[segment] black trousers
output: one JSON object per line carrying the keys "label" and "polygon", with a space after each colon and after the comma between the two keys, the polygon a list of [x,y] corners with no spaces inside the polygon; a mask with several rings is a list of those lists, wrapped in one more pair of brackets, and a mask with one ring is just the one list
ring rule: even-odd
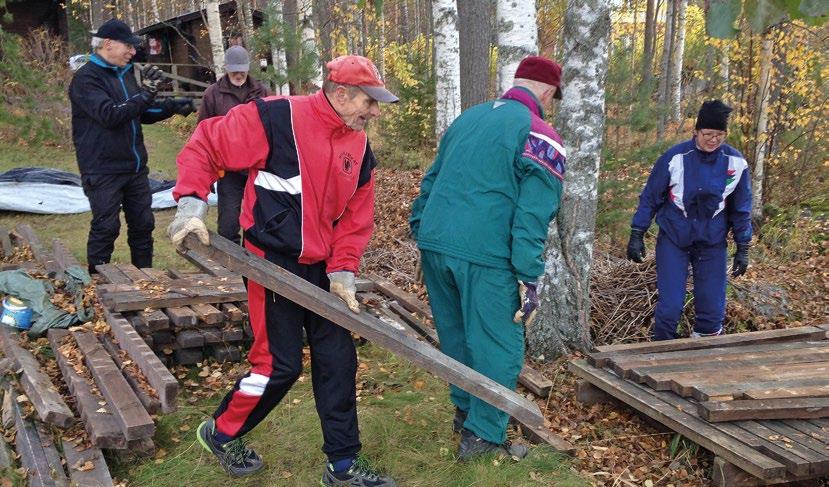
{"label": "black trousers", "polygon": [[218,232],[221,236],[238,244],[240,243],[240,224],[239,220],[241,209],[241,204],[247,179],[247,173],[243,172],[227,172],[217,183],[218,209]]}
{"label": "black trousers", "polygon": [[[311,358],[311,376],[315,402],[323,433],[323,451],[331,462],[355,456],[361,447],[356,406],[356,384],[357,358],[354,344],[349,331],[275,293],[248,279],[249,317],[255,340],[248,354],[251,371],[239,380],[226,396],[214,414],[217,431],[234,438],[244,435],[261,422],[282,399],[302,373],[303,341],[303,327],[307,335]],[[299,264],[295,257],[263,252],[246,239],[245,248],[325,290],[330,289],[324,262],[311,265]]]}
{"label": "black trousers", "polygon": [[146,169],[136,174],[81,174],[84,192],[90,203],[92,214],[87,246],[87,260],[91,273],[96,265],[110,262],[115,243],[120,231],[120,211],[123,207],[127,228],[127,232],[132,264],[139,268],[152,267],[154,218],[151,208],[152,198],[148,177],[148,171]]}

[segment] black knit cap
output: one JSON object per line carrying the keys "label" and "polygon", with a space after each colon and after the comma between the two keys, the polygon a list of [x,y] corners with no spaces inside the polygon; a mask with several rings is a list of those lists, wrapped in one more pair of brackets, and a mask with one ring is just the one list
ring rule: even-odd
{"label": "black knit cap", "polygon": [[705,101],[699,111],[695,127],[695,129],[711,129],[727,131],[728,118],[733,109],[718,99],[714,100]]}

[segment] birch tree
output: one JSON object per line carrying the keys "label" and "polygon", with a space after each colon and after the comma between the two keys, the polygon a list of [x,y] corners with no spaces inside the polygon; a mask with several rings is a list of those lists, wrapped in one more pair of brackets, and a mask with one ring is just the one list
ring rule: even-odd
{"label": "birch tree", "polygon": [[289,86],[287,82],[287,68],[286,53],[284,47],[284,31],[283,4],[282,0],[269,0],[269,15],[273,16],[273,26],[278,33],[273,38],[271,44],[271,56],[275,73],[284,81],[275,85],[275,93],[281,95],[290,95]]}
{"label": "birch tree", "polygon": [[671,60],[673,49],[675,10],[674,8],[675,0],[666,0],[665,29],[660,67],[661,74],[659,84],[657,100],[660,107],[657,126],[657,140],[660,141],[664,138],[665,127],[667,123],[666,110],[668,103],[670,91],[670,85],[672,64]]}
{"label": "birch tree", "polygon": [[653,62],[655,47],[656,17],[656,0],[647,0],[645,16],[645,35],[643,51],[643,58],[641,76],[643,86],[647,87],[650,83],[653,77]]}
{"label": "birch tree", "polygon": [[562,136],[567,154],[567,169],[561,206],[557,217],[550,226],[545,254],[545,272],[541,279],[540,306],[537,320],[527,334],[530,355],[550,360],[573,349],[586,350],[590,347],[589,321],[590,304],[589,287],[598,194],[598,180],[605,121],[605,82],[607,73],[610,32],[610,0],[568,0],[564,23],[563,98],[560,105],[556,124]]}
{"label": "birch tree", "polygon": [[436,101],[436,118],[435,129],[438,141],[445,130],[461,112],[460,79],[460,55],[457,6],[455,0],[433,0],[434,43],[435,55]]}
{"label": "birch tree", "polygon": [[763,184],[765,176],[765,160],[768,150],[769,135],[767,131],[769,112],[769,106],[773,50],[773,44],[772,35],[767,33],[762,42],[760,58],[760,73],[755,102],[757,117],[752,185],[753,198],[752,203],[752,219],[757,222],[761,221],[763,216]]}
{"label": "birch tree", "polygon": [[224,64],[223,60],[224,54],[224,45],[221,21],[219,10],[219,0],[206,0],[205,5],[208,33],[210,41],[213,63],[212,68],[217,79],[224,74]]}
{"label": "birch tree", "polygon": [[316,33],[313,18],[312,0],[302,0],[299,5],[300,10],[299,15],[299,19],[301,30],[302,46],[302,57],[313,56],[314,60],[314,66],[313,64],[314,74],[308,81],[318,88],[322,88],[322,77],[323,79],[322,69],[318,53],[316,39]]}
{"label": "birch tree", "polygon": [[673,66],[670,71],[671,77],[670,83],[671,103],[671,117],[674,122],[679,122],[681,117],[681,82],[685,43],[686,23],[686,16],[687,0],[677,0],[677,5],[675,33],[675,38],[673,44],[673,59],[672,57]]}
{"label": "birch tree", "polygon": [[538,54],[538,35],[536,15],[536,0],[497,0],[496,13],[496,27],[498,34],[498,73],[497,87],[499,94],[504,92],[512,86],[515,72],[521,60],[528,55]]}
{"label": "birch tree", "polygon": [[253,21],[251,8],[249,0],[236,0],[237,10],[236,8],[237,25],[240,30],[245,48],[249,48],[253,32]]}

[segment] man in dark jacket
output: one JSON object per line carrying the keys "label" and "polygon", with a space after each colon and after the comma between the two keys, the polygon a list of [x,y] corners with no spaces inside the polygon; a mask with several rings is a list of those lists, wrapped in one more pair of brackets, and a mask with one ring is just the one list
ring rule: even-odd
{"label": "man in dark jacket", "polygon": [[148,66],[143,72],[144,83],[140,87],[135,78],[131,61],[141,40],[121,21],[112,19],[102,25],[92,39],[93,52],[89,61],[76,72],[68,90],[71,103],[73,140],[84,191],[90,203],[92,218],[87,247],[87,260],[91,273],[96,265],[109,262],[120,228],[119,211],[123,207],[128,229],[128,242],[131,252],[131,262],[139,268],[152,267],[154,218],[151,209],[152,198],[148,178],[147,155],[140,124],[158,122],[178,113],[185,115],[192,111],[192,102],[168,100],[156,102],[156,86],[163,73],[156,67]]}
{"label": "man in dark jacket", "polygon": [[[232,46],[225,53],[225,66],[226,74],[205,90],[198,114],[198,121],[217,116],[225,116],[229,110],[237,105],[249,102],[257,98],[269,96],[269,91],[263,84],[249,75],[250,57],[243,46]],[[247,172],[228,171],[217,181],[218,209],[218,234],[236,243],[240,243],[240,224],[239,220],[242,199],[247,178]]]}
{"label": "man in dark jacket", "polygon": [[655,312],[654,340],[677,339],[677,325],[684,309],[689,263],[693,271],[694,287],[695,324],[691,337],[721,335],[725,311],[726,287],[727,234],[731,232],[737,248],[733,261],[732,276],[737,277],[746,272],[752,232],[750,213],[752,204],[749,167],[742,154],[725,142],[728,118],[732,109],[719,100],[704,102],[698,115],[693,138],[673,146],[658,159],[640,196],[640,201],[632,220],[627,255],[630,260],[641,263],[645,256],[644,235],[655,216],[659,229],[656,246],[657,286],[659,294]]}

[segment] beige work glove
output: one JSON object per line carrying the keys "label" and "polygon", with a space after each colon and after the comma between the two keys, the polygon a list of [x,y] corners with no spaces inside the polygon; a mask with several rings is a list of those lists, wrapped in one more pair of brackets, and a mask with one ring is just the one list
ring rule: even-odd
{"label": "beige work glove", "polygon": [[201,199],[196,197],[181,197],[178,203],[178,208],[174,218],[168,227],[167,232],[175,247],[181,250],[183,249],[183,241],[188,234],[194,233],[204,245],[209,245],[209,234],[204,222],[207,211],[207,203]]}
{"label": "beige work glove", "polygon": [[537,283],[526,282],[518,280],[518,288],[520,301],[519,308],[515,313],[513,321],[518,324],[523,323],[527,328],[531,325],[537,313],[539,304],[539,298],[537,292]]}
{"label": "beige work glove", "polygon": [[349,271],[338,271],[327,274],[330,281],[330,292],[343,300],[350,310],[355,313],[359,313],[360,309],[359,304],[356,298],[356,293],[355,276],[353,272]]}

